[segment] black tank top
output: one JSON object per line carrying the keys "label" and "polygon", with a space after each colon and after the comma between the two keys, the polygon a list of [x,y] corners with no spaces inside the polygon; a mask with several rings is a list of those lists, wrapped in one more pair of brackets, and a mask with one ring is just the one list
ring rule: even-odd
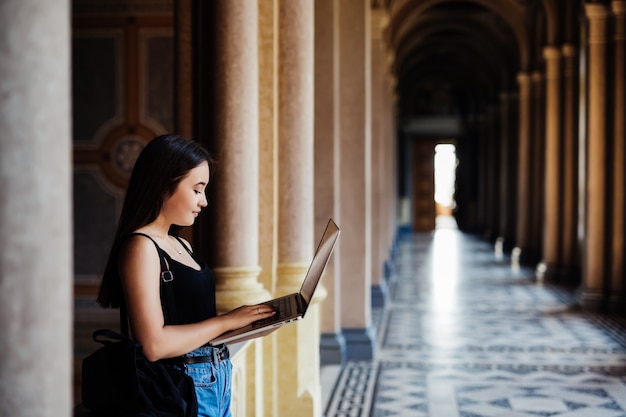
{"label": "black tank top", "polygon": [[186,245],[180,242],[200,267],[201,269],[197,270],[173,259],[148,236],[140,233],[135,233],[149,238],[156,246],[160,257],[164,257],[173,276],[172,283],[161,283],[161,285],[172,285],[174,297],[174,311],[167,320],[165,312],[165,306],[162,299],[162,305],[166,319],[165,323],[174,325],[195,323],[216,316],[215,285],[215,277],[209,267],[189,250]]}

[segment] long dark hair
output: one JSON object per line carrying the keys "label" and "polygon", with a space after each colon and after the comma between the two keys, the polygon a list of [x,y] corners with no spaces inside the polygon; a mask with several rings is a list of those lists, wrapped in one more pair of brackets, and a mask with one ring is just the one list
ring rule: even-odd
{"label": "long dark hair", "polygon": [[104,271],[97,301],[101,306],[119,308],[123,300],[122,288],[118,268],[118,253],[120,245],[129,234],[155,220],[160,212],[166,198],[172,195],[180,181],[187,175],[189,171],[204,162],[213,165],[214,161],[208,152],[198,143],[175,134],[167,134],[155,138],[147,144],[138,157],[132,171],[116,233]]}

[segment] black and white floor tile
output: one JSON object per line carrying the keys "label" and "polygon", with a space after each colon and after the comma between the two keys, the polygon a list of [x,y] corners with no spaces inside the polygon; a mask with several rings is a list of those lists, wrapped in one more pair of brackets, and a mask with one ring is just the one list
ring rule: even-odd
{"label": "black and white floor tile", "polygon": [[488,243],[460,233],[454,227],[443,227],[431,234],[405,236],[399,245],[386,306],[373,314],[378,333],[378,353],[373,361],[348,363],[341,371],[324,417],[381,417],[385,416],[416,417],[626,417],[626,328],[620,320],[586,313],[577,308],[570,293],[535,281],[531,270],[513,268],[507,259],[497,257]]}

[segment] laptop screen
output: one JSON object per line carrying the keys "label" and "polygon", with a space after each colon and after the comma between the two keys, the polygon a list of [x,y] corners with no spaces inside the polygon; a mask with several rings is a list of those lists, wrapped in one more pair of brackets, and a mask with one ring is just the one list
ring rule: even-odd
{"label": "laptop screen", "polygon": [[329,220],[323,235],[319,243],[310,266],[303,283],[300,292],[307,304],[309,303],[332,253],[334,247],[339,235],[340,230],[332,218]]}

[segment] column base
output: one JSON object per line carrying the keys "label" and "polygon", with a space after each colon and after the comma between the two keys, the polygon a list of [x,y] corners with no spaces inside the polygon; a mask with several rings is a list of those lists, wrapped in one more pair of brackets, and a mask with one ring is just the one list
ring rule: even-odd
{"label": "column base", "polygon": [[320,362],[322,366],[338,364],[343,366],[346,362],[346,344],[345,339],[342,333],[322,333],[320,340]]}
{"label": "column base", "polygon": [[599,289],[580,288],[577,292],[576,299],[578,302],[584,309],[592,311],[604,311],[606,307],[605,303],[606,301],[606,297],[603,291]]}
{"label": "column base", "polygon": [[514,246],[511,239],[507,239],[502,236],[500,236],[495,239],[494,247],[494,251],[497,257],[500,258],[504,257],[504,255],[509,253],[513,250]]}
{"label": "column base", "polygon": [[531,266],[529,265],[534,265],[539,262],[540,258],[539,254],[535,251],[528,249],[524,249],[518,246],[517,246],[512,249],[511,254],[511,264],[515,266],[522,265]]}
{"label": "column base", "polygon": [[387,298],[388,288],[385,280],[383,279],[379,285],[371,285],[371,307],[384,307],[386,303]]}
{"label": "column base", "polygon": [[366,328],[346,328],[342,329],[343,334],[346,342],[346,360],[351,361],[369,360],[374,358],[376,350],[376,338],[375,333],[372,327],[368,327]]}
{"label": "column base", "polygon": [[538,281],[543,282],[559,282],[561,277],[561,273],[562,269],[558,265],[554,263],[550,263],[543,261],[536,265],[535,272],[535,276]]}
{"label": "column base", "polygon": [[392,259],[388,259],[388,260],[384,262],[383,268],[384,274],[383,276],[385,281],[390,281],[393,274],[394,268],[394,263]]}

